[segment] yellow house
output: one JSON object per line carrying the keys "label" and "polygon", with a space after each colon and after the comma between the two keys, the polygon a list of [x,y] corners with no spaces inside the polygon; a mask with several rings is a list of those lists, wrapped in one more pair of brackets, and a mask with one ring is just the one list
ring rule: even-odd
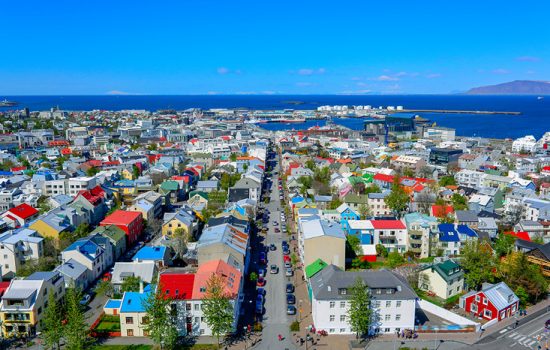
{"label": "yellow house", "polygon": [[46,215],[42,216],[30,225],[29,228],[34,230],[44,237],[48,237],[52,238],[57,241],[61,233],[70,229],[70,224],[66,217],[61,217],[51,213]]}
{"label": "yellow house", "polygon": [[175,233],[176,229],[182,229],[185,235],[189,235],[193,234],[194,228],[194,219],[192,215],[183,210],[181,210],[175,213],[165,213],[162,228],[162,232],[163,236],[170,236]]}
{"label": "yellow house", "polygon": [[126,168],[121,171],[121,176],[123,179],[130,180],[135,180],[134,174],[132,168],[128,169],[129,168]]}

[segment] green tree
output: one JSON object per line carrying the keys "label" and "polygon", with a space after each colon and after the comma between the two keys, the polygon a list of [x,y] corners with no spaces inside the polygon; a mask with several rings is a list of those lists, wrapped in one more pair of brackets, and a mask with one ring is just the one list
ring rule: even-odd
{"label": "green tree", "polygon": [[378,185],[374,184],[370,184],[369,186],[365,188],[364,194],[375,193],[381,193],[382,191]]}
{"label": "green tree", "polygon": [[207,323],[211,329],[212,333],[217,340],[217,344],[218,350],[220,344],[219,340],[221,335],[224,335],[232,331],[233,319],[233,308],[231,305],[230,300],[225,291],[225,280],[220,276],[213,274],[208,280],[206,284],[206,292],[203,299],[202,306],[203,314]]}
{"label": "green tree", "polygon": [[91,167],[86,170],[86,175],[90,177],[92,177],[96,175],[99,171],[100,170],[96,167]]}
{"label": "green tree", "polygon": [[395,251],[389,253],[387,259],[387,264],[390,268],[394,268],[401,265],[405,263],[405,260],[403,256],[399,253]]}
{"label": "green tree", "polygon": [[454,193],[451,198],[451,200],[453,207],[455,211],[460,210],[465,210],[468,208],[466,198],[461,195],[457,193]]}
{"label": "green tree", "polygon": [[72,235],[75,240],[80,239],[78,238],[83,238],[88,236],[90,232],[90,228],[88,223],[82,223],[76,228]]}
{"label": "green tree", "polygon": [[368,204],[361,204],[358,209],[361,219],[365,220],[371,213],[370,206],[369,208]]}
{"label": "green tree", "polygon": [[121,286],[121,292],[138,292],[140,289],[140,284],[141,280],[140,277],[136,276],[127,276],[129,277],[125,277]]}
{"label": "green tree", "polygon": [[339,207],[343,202],[337,197],[333,197],[332,201],[329,204],[329,209],[333,210]]}
{"label": "green tree", "polygon": [[311,159],[308,159],[305,164],[306,167],[311,170],[314,171],[316,170],[316,166],[315,162]]}
{"label": "green tree", "polygon": [[46,347],[54,349],[59,349],[61,340],[63,336],[63,327],[62,323],[63,317],[61,308],[54,295],[54,293],[49,293],[48,301],[48,305],[44,311],[43,325],[41,337],[43,340]]}
{"label": "green tree", "polygon": [[85,322],[84,313],[80,301],[82,297],[82,293],[80,291],[73,288],[67,288],[65,299],[66,303],[66,323],[64,329],[65,349],[72,350],[83,350],[88,348],[90,342],[88,335],[88,327]]}
{"label": "green tree", "polygon": [[256,272],[252,272],[249,274],[249,278],[251,282],[256,282],[258,279],[258,274]]}
{"label": "green tree", "polygon": [[377,244],[375,248],[376,250],[377,255],[385,258],[388,257],[388,251],[386,247],[385,247],[381,244]]}
{"label": "green tree", "polygon": [[183,258],[183,257],[187,251],[188,234],[187,234],[183,228],[176,228],[172,236],[171,245],[174,250],[176,256]]}
{"label": "green tree", "polygon": [[494,247],[495,253],[499,258],[508,254],[513,250],[515,242],[515,237],[511,235],[506,235],[500,232],[495,242]]}
{"label": "green tree", "polygon": [[385,202],[388,207],[394,212],[396,216],[400,217],[403,211],[407,209],[410,201],[410,197],[406,192],[400,185],[399,177],[395,176],[391,189],[391,191],[389,195],[384,198]]}
{"label": "green tree", "polygon": [[439,184],[441,187],[445,187],[451,185],[455,186],[457,185],[456,181],[454,177],[447,175],[449,176],[444,176],[439,179]]}
{"label": "green tree", "polygon": [[372,310],[370,307],[370,296],[368,287],[360,277],[357,278],[354,284],[351,288],[351,294],[350,307],[348,313],[349,321],[352,331],[356,333],[356,337],[368,335],[372,319]]}
{"label": "green tree", "polygon": [[462,257],[460,262],[465,272],[465,283],[471,288],[478,291],[482,284],[486,282],[492,282],[494,278],[494,270],[495,266],[491,247],[485,243],[472,240],[467,242],[462,249]]}
{"label": "green tree", "polygon": [[158,285],[155,292],[150,292],[143,303],[143,306],[147,315],[144,320],[145,328],[149,333],[149,337],[163,349],[164,348],[171,349],[176,347],[178,334],[177,332],[175,315],[170,312],[170,307],[172,300],[163,291],[160,285]]}
{"label": "green tree", "polygon": [[357,256],[363,255],[363,253],[360,240],[357,236],[348,234],[347,237],[347,244],[353,253]]}
{"label": "green tree", "polygon": [[133,178],[136,179],[140,176],[140,170],[137,165],[133,164],[132,166],[132,170]]}
{"label": "green tree", "polygon": [[237,159],[237,154],[235,153],[231,153],[230,157],[230,161],[235,162]]}
{"label": "green tree", "polygon": [[410,167],[409,169],[408,167],[403,169],[403,175],[407,177],[414,177],[414,172]]}

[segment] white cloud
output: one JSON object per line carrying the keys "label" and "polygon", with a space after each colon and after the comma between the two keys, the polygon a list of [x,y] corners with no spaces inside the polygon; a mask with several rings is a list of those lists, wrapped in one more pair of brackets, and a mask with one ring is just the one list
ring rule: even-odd
{"label": "white cloud", "polygon": [[438,78],[442,76],[441,74],[437,73],[432,73],[427,75],[426,74],[426,78],[432,79],[434,78]]}
{"label": "white cloud", "polygon": [[495,69],[491,72],[494,74],[500,74],[498,75],[506,74],[510,73],[510,71],[506,69],[498,68],[500,69]]}
{"label": "white cloud", "polygon": [[229,73],[231,71],[227,68],[225,67],[220,67],[218,68],[217,69],[217,73],[220,74],[224,75]]}
{"label": "white cloud", "polygon": [[140,93],[136,93],[123,91],[117,90],[112,90],[105,93],[108,95],[141,95]]}
{"label": "white cloud", "polygon": [[317,74],[324,74],[326,71],[326,69],[324,68],[313,69],[307,68],[302,68],[297,71],[297,74],[307,76]]}
{"label": "white cloud", "polygon": [[346,95],[359,95],[372,93],[372,90],[364,89],[360,89],[362,90],[346,90],[339,92],[339,94]]}
{"label": "white cloud", "polygon": [[399,79],[398,77],[386,75],[382,75],[378,77],[373,80],[382,81],[398,81]]}
{"label": "white cloud", "polygon": [[521,56],[516,58],[517,61],[528,62],[536,62],[540,61],[540,59],[539,57],[529,56]]}

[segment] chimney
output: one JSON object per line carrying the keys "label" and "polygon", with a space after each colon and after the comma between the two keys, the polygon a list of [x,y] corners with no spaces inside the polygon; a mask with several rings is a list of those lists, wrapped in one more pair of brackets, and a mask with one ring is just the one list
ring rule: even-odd
{"label": "chimney", "polygon": [[327,287],[328,292],[331,292],[331,286],[330,285],[328,286]]}
{"label": "chimney", "polygon": [[144,293],[144,287],[143,282],[144,281],[140,280],[140,284],[139,287],[140,287],[139,291],[141,294]]}

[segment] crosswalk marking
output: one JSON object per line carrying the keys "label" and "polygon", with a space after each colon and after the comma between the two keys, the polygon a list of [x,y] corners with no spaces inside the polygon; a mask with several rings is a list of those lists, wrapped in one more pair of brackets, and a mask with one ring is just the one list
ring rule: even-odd
{"label": "crosswalk marking", "polygon": [[543,330],[545,328],[542,328],[538,329],[527,336],[532,336],[537,333]]}
{"label": "crosswalk marking", "polygon": [[537,341],[535,340],[530,342],[527,344],[530,348],[533,344],[537,343]]}
{"label": "crosswalk marking", "polygon": [[525,339],[528,337],[525,336],[523,336],[519,339],[515,339],[518,340],[519,344],[520,343]]}
{"label": "crosswalk marking", "polygon": [[498,333],[502,334],[504,333],[509,330],[506,328],[505,328]]}
{"label": "crosswalk marking", "polygon": [[511,333],[507,336],[510,338],[512,338],[518,335],[518,333],[514,332]]}

